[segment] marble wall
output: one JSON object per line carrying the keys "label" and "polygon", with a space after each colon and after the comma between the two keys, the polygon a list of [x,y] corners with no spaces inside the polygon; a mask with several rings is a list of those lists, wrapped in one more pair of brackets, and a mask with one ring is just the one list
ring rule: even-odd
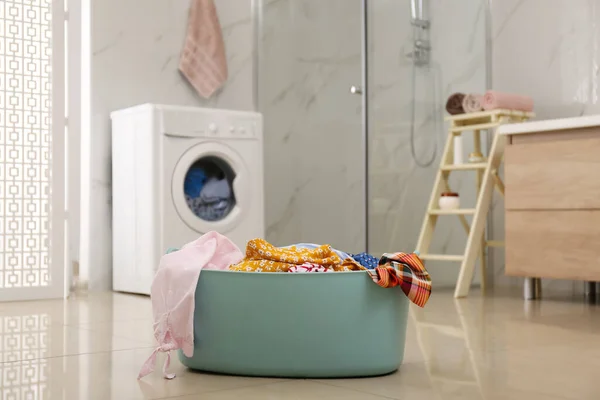
{"label": "marble wall", "polygon": [[599,46],[600,32],[600,0],[553,0],[551,6],[546,0],[503,0],[492,2],[492,37],[493,43],[492,68],[493,86],[498,90],[522,92],[532,96],[535,101],[535,109],[538,119],[569,117],[600,112],[600,104],[598,98],[599,83],[598,78],[600,58]]}
{"label": "marble wall", "polygon": [[[536,119],[561,118],[600,113],[599,91],[600,39],[600,0],[503,0],[491,2],[492,28],[492,75],[493,87],[498,90],[523,93],[532,96],[535,101]],[[496,285],[521,285],[522,279],[504,277],[504,251],[493,251],[494,281]],[[493,218],[494,237],[504,238],[504,205],[501,198],[495,198]],[[573,282],[544,280],[545,289],[580,292],[583,286],[580,282]]]}
{"label": "marble wall", "polygon": [[82,203],[82,210],[88,210],[89,215],[81,217],[88,222],[83,226],[81,261],[82,275],[87,274],[88,286],[93,290],[110,289],[112,283],[111,230],[111,163],[110,112],[125,107],[148,102],[168,104],[191,105],[248,110],[254,109],[254,30],[251,1],[215,0],[225,39],[229,69],[229,79],[223,90],[207,101],[199,97],[177,70],[179,54],[183,43],[187,20],[189,1],[177,0],[103,0],[91,2],[91,138],[88,163],[91,186],[87,205]]}

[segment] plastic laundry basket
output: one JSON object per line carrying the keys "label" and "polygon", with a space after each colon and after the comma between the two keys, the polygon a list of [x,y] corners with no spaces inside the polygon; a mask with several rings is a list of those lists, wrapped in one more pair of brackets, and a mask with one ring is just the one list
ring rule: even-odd
{"label": "plastic laundry basket", "polygon": [[372,376],[390,373],[398,369],[403,359],[409,301],[399,287],[383,289],[371,281],[366,272],[303,273],[269,273],[218,271],[202,271],[197,289],[194,322],[195,347],[193,356],[189,358],[179,352],[180,362],[192,369],[236,375],[311,378]]}

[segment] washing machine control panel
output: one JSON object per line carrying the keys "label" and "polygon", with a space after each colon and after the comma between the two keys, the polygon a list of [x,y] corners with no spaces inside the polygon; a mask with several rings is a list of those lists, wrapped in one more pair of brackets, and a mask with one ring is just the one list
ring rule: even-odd
{"label": "washing machine control panel", "polygon": [[237,112],[226,112],[221,110],[210,111],[205,109],[200,112],[193,111],[181,110],[165,113],[162,116],[162,131],[172,136],[193,137],[206,137],[238,139],[255,139],[260,137],[260,119],[256,117],[253,113]]}
{"label": "washing machine control panel", "polygon": [[208,136],[215,137],[240,138],[251,138],[255,137],[258,128],[256,122],[252,121],[245,121],[213,121],[208,123],[204,129]]}

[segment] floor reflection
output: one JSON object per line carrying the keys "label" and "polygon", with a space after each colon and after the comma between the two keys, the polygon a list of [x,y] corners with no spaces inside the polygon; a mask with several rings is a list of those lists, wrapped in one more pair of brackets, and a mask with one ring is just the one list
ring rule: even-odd
{"label": "floor reflection", "polygon": [[[413,306],[410,310],[410,317],[415,327],[417,342],[421,352],[429,362],[426,363],[426,368],[432,387],[436,393],[441,394],[448,385],[469,387],[483,396],[483,392],[481,388],[481,380],[475,361],[475,355],[470,340],[469,325],[466,321],[463,306],[459,300],[454,302],[458,324],[439,322],[434,318],[429,318],[425,309]],[[443,358],[443,363],[440,358],[440,354],[449,349],[454,353],[454,357]]]}
{"label": "floor reflection", "polygon": [[49,335],[48,328],[52,322],[50,314],[44,314],[16,315],[0,315],[0,370],[1,374],[0,399],[18,399],[25,398],[29,399],[46,398],[47,385],[50,374],[47,359],[50,340],[59,340],[63,338],[53,338]]}

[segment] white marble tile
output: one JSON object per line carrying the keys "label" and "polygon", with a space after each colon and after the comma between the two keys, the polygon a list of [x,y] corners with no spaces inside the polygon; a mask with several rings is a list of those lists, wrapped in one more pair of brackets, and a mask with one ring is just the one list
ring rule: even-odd
{"label": "white marble tile", "polygon": [[404,356],[399,371],[382,377],[351,379],[276,379],[229,376],[191,371],[183,366],[173,353],[169,370],[177,376],[174,380],[164,380],[161,369],[166,355],[159,354],[154,372],[140,380],[136,379],[139,369],[153,351],[146,344],[152,337],[151,321],[140,317],[151,318],[151,300],[146,297],[109,293],[93,294],[89,297],[0,304],[0,397],[4,399],[148,399],[247,399],[252,400],[275,399],[313,400],[353,399],[525,400],[597,399],[599,386],[596,379],[600,358],[598,330],[600,326],[599,308],[568,296],[545,298],[541,301],[524,302],[519,294],[501,291],[485,297],[474,291],[467,299],[454,300],[451,291],[435,290],[425,308],[411,306],[408,314]]}

